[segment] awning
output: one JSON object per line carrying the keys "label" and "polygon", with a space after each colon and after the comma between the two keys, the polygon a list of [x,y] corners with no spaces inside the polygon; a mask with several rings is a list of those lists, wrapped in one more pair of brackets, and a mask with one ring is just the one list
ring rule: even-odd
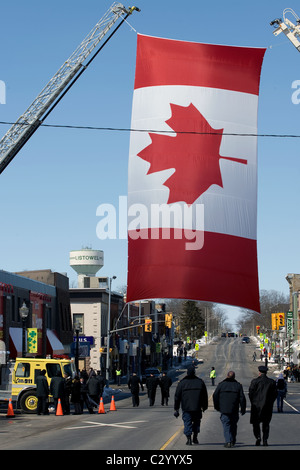
{"label": "awning", "polygon": [[9,327],[9,344],[10,358],[14,358],[23,356],[22,355],[22,328]]}
{"label": "awning", "polygon": [[65,352],[63,344],[62,344],[53,330],[48,330],[47,328],[47,355],[52,355],[50,356],[56,355],[60,355],[65,354]]}

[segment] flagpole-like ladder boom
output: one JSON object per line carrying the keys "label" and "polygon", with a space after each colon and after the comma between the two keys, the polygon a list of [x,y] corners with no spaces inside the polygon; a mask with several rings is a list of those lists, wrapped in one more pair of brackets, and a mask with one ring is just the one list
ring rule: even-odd
{"label": "flagpole-like ladder boom", "polygon": [[[0,174],[4,170],[49,114],[88,66],[108,41],[121,25],[134,10],[141,11],[136,7],[130,7],[127,9],[120,3],[115,2],[98,22],[69,58],[61,67],[44,88],[29,107],[10,128],[0,141]],[[121,16],[122,20],[88,62],[84,64],[88,57]]]}
{"label": "flagpole-like ladder boom", "polygon": [[[283,22],[281,19],[277,19],[273,20],[270,24],[272,26],[277,26],[273,33],[276,36],[283,32],[300,53],[300,42],[298,39],[300,36],[300,19],[296,13],[290,8],[286,8],[283,12]],[[296,20],[296,25],[286,17],[287,13],[292,14]]]}

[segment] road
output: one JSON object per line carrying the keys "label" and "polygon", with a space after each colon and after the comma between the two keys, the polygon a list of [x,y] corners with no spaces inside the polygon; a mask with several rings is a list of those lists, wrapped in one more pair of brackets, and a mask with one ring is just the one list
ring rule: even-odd
{"label": "road", "polygon": [[[257,376],[257,368],[260,362],[252,362],[252,355],[255,348],[253,344],[242,344],[240,338],[221,338],[214,343],[200,348],[199,358],[203,358],[203,363],[198,364],[197,373],[206,383],[209,396],[209,407],[203,416],[199,438],[199,445],[186,446],[181,415],[177,420],[173,415],[173,397],[177,381],[185,375],[185,367],[172,371],[173,383],[168,407],[160,405],[160,389],[157,393],[155,406],[149,407],[146,391],[140,395],[140,407],[133,409],[126,383],[121,387],[123,391],[115,395],[116,411],[109,411],[110,402],[105,403],[105,414],[88,414],[86,410],[83,415],[56,416],[52,413],[48,416],[25,415],[16,413],[14,418],[8,418],[4,414],[0,415],[0,450],[102,450],[104,458],[117,458],[123,455],[138,455],[137,451],[148,451],[154,455],[175,455],[196,454],[198,450],[222,450],[226,452],[234,452],[238,450],[300,450],[299,432],[300,406],[300,383],[288,384],[288,394],[283,413],[278,414],[275,405],[271,426],[269,447],[255,447],[255,441],[249,421],[250,417],[249,409],[250,405],[247,393],[251,379]],[[239,419],[237,442],[235,448],[225,450],[222,428],[218,412],[213,409],[211,396],[215,388],[210,384],[209,373],[211,366],[215,366],[217,373],[216,384],[224,378],[229,370],[234,370],[238,381],[242,383],[247,399],[247,413]],[[269,377],[277,377],[273,372],[275,366],[270,366]],[[191,462],[181,461],[186,464]]]}

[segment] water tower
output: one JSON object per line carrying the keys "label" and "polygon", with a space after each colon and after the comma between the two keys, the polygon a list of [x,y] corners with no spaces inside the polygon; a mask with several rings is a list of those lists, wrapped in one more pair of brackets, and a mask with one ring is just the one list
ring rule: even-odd
{"label": "water tower", "polygon": [[70,266],[77,272],[78,276],[78,287],[82,287],[84,283],[82,278],[89,277],[95,277],[97,272],[103,267],[104,263],[104,255],[103,251],[99,250],[93,250],[89,248],[84,248],[80,250],[74,250],[70,251]]}

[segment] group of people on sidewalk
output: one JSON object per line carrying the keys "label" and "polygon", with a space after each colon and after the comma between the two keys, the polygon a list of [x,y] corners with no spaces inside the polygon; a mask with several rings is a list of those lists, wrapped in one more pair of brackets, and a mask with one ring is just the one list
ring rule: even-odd
{"label": "group of people on sidewalk", "polygon": [[[268,446],[268,441],[274,401],[277,397],[278,411],[282,411],[283,399],[286,393],[286,384],[283,377],[279,376],[277,381],[267,377],[268,368],[265,366],[258,366],[259,373],[258,377],[252,380],[249,387],[249,397],[251,405],[250,414],[250,422],[253,428],[253,433],[256,440],[254,445],[258,446],[262,443],[264,446]],[[178,384],[175,392],[174,405],[174,416],[178,418],[180,406],[182,410],[182,417],[184,424],[184,433],[187,438],[186,445],[198,444],[198,437],[203,412],[208,409],[208,397],[206,385],[202,379],[196,376],[194,367],[190,366],[187,370],[187,374]],[[236,380],[234,371],[229,371],[226,378],[218,384],[213,394],[213,400],[214,408],[220,412],[220,419],[222,423],[225,442],[225,447],[229,448],[234,446],[236,442],[237,432],[237,426],[239,418],[239,411],[243,416],[246,412],[246,398],[243,390],[243,386]]]}
{"label": "group of people on sidewalk", "polygon": [[49,415],[49,405],[48,398],[50,393],[53,397],[55,414],[60,399],[63,415],[70,415],[70,404],[74,406],[74,414],[82,414],[85,405],[90,414],[94,413],[94,408],[98,406],[103,393],[105,383],[105,379],[101,376],[100,372],[91,371],[89,375],[80,374],[73,379],[65,373],[64,378],[59,371],[51,380],[49,387],[46,375],[46,371],[42,370],[36,379],[37,411],[37,415]]}

